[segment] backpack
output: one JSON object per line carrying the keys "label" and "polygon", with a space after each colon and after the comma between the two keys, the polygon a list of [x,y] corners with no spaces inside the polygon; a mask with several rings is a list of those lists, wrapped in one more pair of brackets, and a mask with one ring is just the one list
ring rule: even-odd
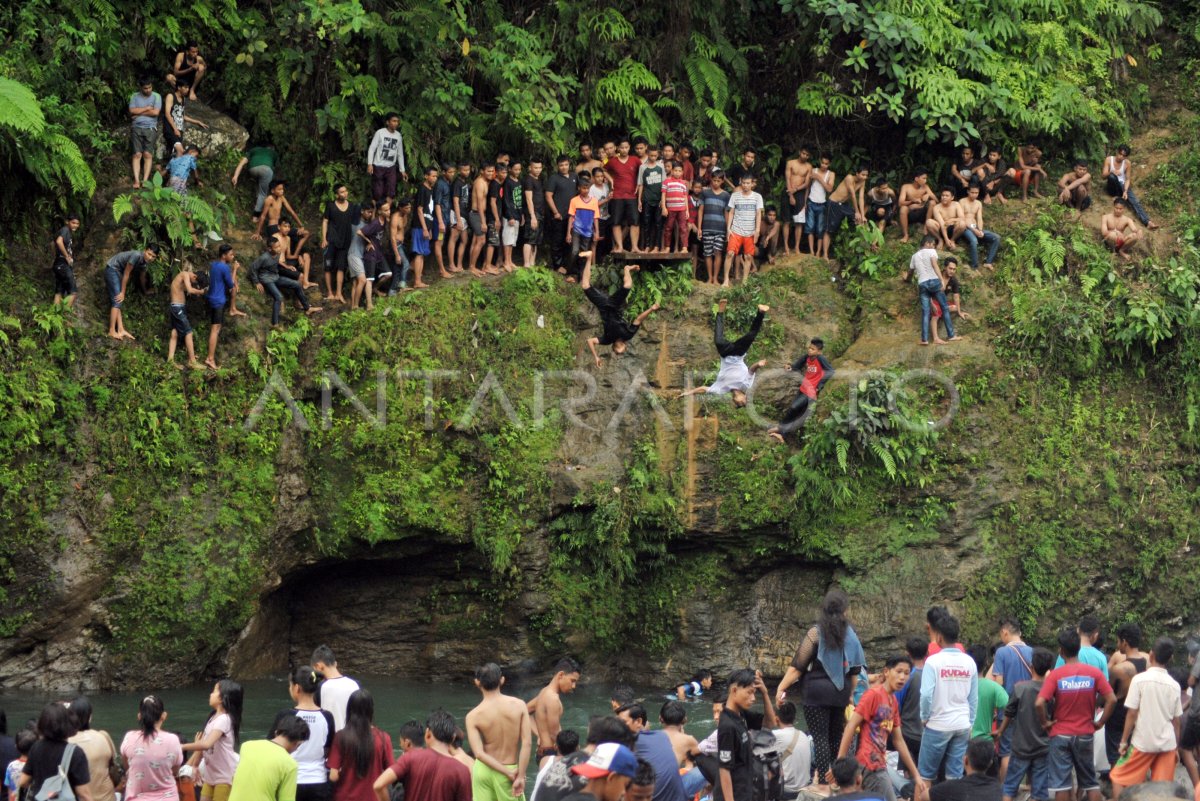
{"label": "backpack", "polygon": [[57,771],[57,774],[44,780],[34,797],[34,801],[76,801],[76,796],[70,783],[68,775],[71,759],[76,748],[75,744],[68,743],[65,749]]}
{"label": "backpack", "polygon": [[782,801],[782,771],[778,744],[775,736],[770,730],[758,730],[750,733],[752,752],[751,767],[753,790],[753,801]]}

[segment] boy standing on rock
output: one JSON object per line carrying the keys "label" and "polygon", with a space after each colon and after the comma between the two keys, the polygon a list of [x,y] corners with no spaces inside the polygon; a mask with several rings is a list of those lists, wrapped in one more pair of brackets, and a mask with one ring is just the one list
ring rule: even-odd
{"label": "boy standing on rock", "polygon": [[482,702],[466,715],[466,735],[476,759],[472,768],[472,794],[474,801],[505,801],[523,797],[525,780],[531,750],[531,727],[525,704],[518,699],[500,692],[505,680],[500,667],[493,662],[476,669],[474,682],[482,694]]}

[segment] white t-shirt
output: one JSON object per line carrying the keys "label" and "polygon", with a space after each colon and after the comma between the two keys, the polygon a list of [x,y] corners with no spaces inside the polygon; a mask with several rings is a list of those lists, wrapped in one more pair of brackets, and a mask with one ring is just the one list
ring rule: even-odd
{"label": "white t-shirt", "polygon": [[310,737],[291,753],[298,766],[297,783],[303,785],[322,784],[328,780],[325,752],[332,744],[333,730],[328,716],[332,714],[326,710],[308,710],[294,709],[290,711],[309,725]]}
{"label": "white t-shirt", "polygon": [[1183,715],[1180,686],[1163,667],[1150,667],[1144,672],[1135,676],[1131,682],[1124,706],[1131,710],[1139,710],[1130,743],[1138,751],[1144,753],[1162,753],[1175,751],[1177,747],[1173,719]]}
{"label": "white t-shirt", "polygon": [[747,391],[753,380],[753,375],[745,363],[744,356],[729,355],[722,358],[718,374],[714,382],[706,389],[706,393],[716,395],[725,394],[735,390]]}
{"label": "white t-shirt", "polygon": [[360,688],[359,684],[350,677],[343,675],[336,678],[324,680],[321,684],[319,690],[321,708],[330,712],[334,716],[335,732],[345,728],[346,718],[346,710],[349,697]]}
{"label": "white t-shirt", "polygon": [[[795,793],[811,784],[812,762],[812,736],[791,726],[783,728],[774,730],[776,745],[781,761],[783,789],[787,794]],[[791,752],[785,759],[784,754],[791,747]]]}
{"label": "white t-shirt", "polygon": [[750,237],[754,236],[758,218],[758,214],[764,207],[763,197],[755,191],[745,195],[739,190],[732,193],[727,205],[728,209],[732,210],[732,217],[730,227],[730,232],[743,237]]}
{"label": "white t-shirt", "polygon": [[[610,185],[607,184],[601,185],[592,184],[589,188],[589,196],[597,200],[597,205],[607,198],[611,193]],[[604,220],[609,219],[609,209],[608,205],[599,205],[600,210],[599,219]]]}
{"label": "white t-shirt", "polygon": [[826,202],[828,193],[824,184],[818,180],[818,176],[822,177],[826,177],[830,174],[828,170],[822,172],[815,170],[813,172],[813,179],[810,185],[808,198],[809,202],[818,204]]}
{"label": "white t-shirt", "polygon": [[936,249],[932,248],[923,248],[914,253],[910,260],[910,269],[916,274],[917,282],[922,283],[929,280],[939,280],[935,267],[938,256]]}

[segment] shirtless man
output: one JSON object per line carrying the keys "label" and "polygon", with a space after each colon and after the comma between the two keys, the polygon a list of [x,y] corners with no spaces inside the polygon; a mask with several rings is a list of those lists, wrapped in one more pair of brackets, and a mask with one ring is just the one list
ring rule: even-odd
{"label": "shirtless man", "polygon": [[1039,190],[1041,178],[1049,178],[1041,164],[1042,150],[1033,144],[1028,144],[1018,148],[1016,171],[1016,177],[1020,182],[1022,190],[1022,200],[1028,200],[1029,187],[1032,182],[1034,196],[1038,198],[1044,197]]}
{"label": "shirtless man", "polygon": [[810,162],[811,156],[809,148],[801,147],[796,158],[787,161],[785,175],[788,204],[783,223],[785,256],[792,254],[792,231],[796,231],[795,244],[795,251],[798,255],[803,235],[803,214],[807,198],[807,191],[811,180],[812,166]]}
{"label": "shirtless man", "polygon": [[832,235],[839,230],[844,220],[852,217],[856,225],[864,224],[867,219],[866,213],[865,196],[869,173],[868,167],[861,165],[855,172],[847,174],[829,198],[828,223],[825,230],[823,246],[827,257]]}
{"label": "shirtless man", "polygon": [[179,338],[182,337],[186,348],[188,359],[187,367],[196,370],[203,370],[204,366],[198,362],[195,355],[193,331],[186,313],[186,300],[188,295],[199,296],[204,295],[204,290],[197,287],[193,282],[195,278],[189,263],[185,261],[181,270],[173,279],[170,285],[170,298],[169,313],[171,328],[168,346],[167,361],[178,369],[182,369],[174,360]]}
{"label": "shirtless man", "polygon": [[1119,197],[1114,199],[1112,212],[1103,216],[1101,223],[1101,234],[1106,243],[1113,247],[1116,253],[1127,262],[1131,261],[1132,257],[1128,251],[1132,246],[1143,237],[1143,232],[1133,220],[1126,215],[1127,205],[1125,200]]}
{"label": "shirtless man", "polygon": [[898,202],[899,206],[898,211],[902,235],[901,242],[905,243],[909,242],[909,223],[922,223],[926,221],[932,204],[935,198],[934,193],[928,187],[928,171],[923,168],[918,168],[914,171],[912,181],[901,186]]}
{"label": "shirtless man", "polygon": [[959,249],[956,243],[966,229],[965,219],[962,207],[954,198],[953,190],[947,187],[941,190],[940,202],[933,207],[925,226],[927,234],[937,237],[946,248],[953,250]]}
{"label": "shirtless man", "polygon": [[579,145],[579,160],[575,168],[575,174],[586,172],[590,175],[595,168],[604,166],[600,160],[593,157],[593,153],[592,146],[586,142]]}
{"label": "shirtless man", "polygon": [[557,662],[554,668],[555,672],[549,683],[527,705],[527,710],[533,717],[537,735],[539,765],[543,766],[556,755],[556,738],[561,728],[561,719],[563,711],[561,695],[574,692],[580,676],[580,668],[577,662],[569,657],[564,657]]}
{"label": "shirtless man", "polygon": [[268,197],[264,200],[263,211],[259,217],[257,226],[252,238],[256,240],[261,240],[264,226],[278,226],[284,210],[292,217],[298,230],[303,230],[303,224],[285,196],[286,188],[286,182],[282,180],[277,180],[272,183]]}
{"label": "shirtless man", "polygon": [[171,71],[166,78],[168,84],[173,88],[177,85],[189,85],[189,91],[186,97],[193,100],[198,99],[196,93],[196,87],[206,73],[207,67],[205,60],[199,53],[199,45],[194,41],[189,41],[184,49],[176,54]]}
{"label": "shirtless man", "polygon": [[1000,244],[1000,236],[984,228],[982,203],[979,199],[980,189],[978,182],[972,182],[965,197],[957,202],[963,213],[964,228],[963,237],[966,241],[971,260],[971,266],[975,269],[979,269],[978,247],[981,240],[987,247],[987,254],[983,267],[989,270],[993,269],[995,260]]}
{"label": "shirtless man", "polygon": [[481,278],[485,273],[478,268],[478,262],[486,240],[484,221],[487,215],[488,192],[495,175],[495,164],[486,164],[481,169],[479,174],[474,181],[471,190],[471,207],[468,217],[470,230],[472,235],[468,267],[471,274]]}
{"label": "shirtless man", "polygon": [[1109,679],[1118,703],[1105,726],[1105,745],[1110,764],[1115,765],[1121,754],[1118,746],[1122,740],[1128,713],[1125,702],[1130,690],[1130,684],[1135,676],[1146,671],[1149,665],[1146,653],[1139,651],[1142,640],[1142,630],[1138,624],[1130,622],[1122,625],[1116,630],[1117,648],[1108,660]]}
{"label": "shirtless man", "polygon": [[1076,160],[1072,170],[1061,177],[1058,182],[1059,193],[1058,197],[1060,202],[1078,211],[1080,215],[1091,206],[1090,188],[1091,176],[1083,160]]}
{"label": "shirtless man", "polygon": [[482,694],[482,702],[467,714],[465,721],[468,741],[476,758],[472,768],[472,794],[474,801],[505,801],[522,798],[531,747],[531,727],[525,704],[517,698],[500,693],[505,680],[500,667],[493,662],[476,669],[474,682]]}
{"label": "shirtless man", "polygon": [[660,722],[662,729],[669,738],[678,763],[681,768],[690,768],[694,757],[699,754],[699,743],[695,737],[685,732],[683,727],[686,722],[686,712],[683,704],[676,700],[671,700],[664,703],[660,711]]}

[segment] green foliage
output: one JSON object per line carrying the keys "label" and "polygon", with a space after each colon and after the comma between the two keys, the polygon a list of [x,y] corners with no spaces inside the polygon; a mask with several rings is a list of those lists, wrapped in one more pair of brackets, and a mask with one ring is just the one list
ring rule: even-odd
{"label": "green foliage", "polygon": [[62,194],[89,197],[96,189],[95,178],[78,145],[66,135],[62,127],[47,120],[41,104],[31,89],[23,83],[0,74],[0,162],[10,166],[20,166],[43,189]]}
{"label": "green foliage", "polygon": [[180,262],[185,252],[209,232],[220,232],[231,216],[225,209],[225,197],[217,192],[213,205],[194,192],[183,195],[164,185],[162,175],[155,173],[150,182],[131,192],[115,198],[112,205],[114,222],[123,223],[124,244],[132,248],[142,248],[157,241],[163,248],[160,258],[147,267],[156,283],[162,283],[171,273],[169,264]]}

